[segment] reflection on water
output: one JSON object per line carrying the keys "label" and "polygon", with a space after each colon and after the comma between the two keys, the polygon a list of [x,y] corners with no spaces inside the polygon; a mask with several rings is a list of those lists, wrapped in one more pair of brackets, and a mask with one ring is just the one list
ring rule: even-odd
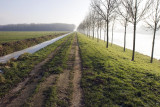
{"label": "reflection on water", "polygon": [[17,58],[21,55],[25,53],[31,53],[31,54],[36,52],[41,49],[57,41],[66,36],[70,34],[71,33],[67,34],[64,35],[53,39],[39,44],[25,49],[20,51],[15,52],[2,57],[0,57],[0,63],[5,63],[12,58]]}

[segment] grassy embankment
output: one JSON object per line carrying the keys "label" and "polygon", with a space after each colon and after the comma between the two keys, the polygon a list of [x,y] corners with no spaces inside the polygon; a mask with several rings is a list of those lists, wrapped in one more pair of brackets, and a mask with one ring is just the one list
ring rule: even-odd
{"label": "grassy embankment", "polygon": [[111,46],[107,50],[105,47],[106,43],[102,42],[97,43],[96,40],[92,40],[81,34],[78,34],[78,37],[81,55],[83,68],[82,83],[82,87],[84,94],[84,98],[85,106],[90,107],[98,107],[106,106],[113,107],[118,106],[116,107],[122,106],[126,107],[131,106],[135,106],[135,107],[139,106],[143,107],[144,106],[152,106],[156,107],[160,106],[160,74],[159,76],[160,70],[160,61],[156,60],[155,59],[153,64],[149,63],[150,59],[150,57],[137,53],[136,54],[135,62],[131,61],[132,50],[128,50],[125,52],[123,52],[123,48],[115,45]]}
{"label": "grassy embankment", "polygon": [[43,60],[52,52],[66,40],[70,37],[68,36],[44,48],[33,54],[27,54],[27,53],[22,55],[17,59],[19,60],[13,61],[12,60],[5,64],[0,64],[0,68],[4,71],[4,74],[0,74],[0,97],[2,97],[7,93],[8,93],[9,90],[13,88],[12,87],[16,86],[21,80],[22,82],[24,78],[28,76],[30,72],[34,67],[37,64]]}
{"label": "grassy embankment", "polygon": [[8,54],[17,51],[30,47],[43,42],[54,38],[62,35],[68,32],[0,32],[0,56],[3,56]]}

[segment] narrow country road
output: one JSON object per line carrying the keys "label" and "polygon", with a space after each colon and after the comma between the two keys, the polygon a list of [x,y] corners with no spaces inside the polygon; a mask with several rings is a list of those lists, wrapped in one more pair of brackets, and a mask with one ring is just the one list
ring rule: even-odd
{"label": "narrow country road", "polygon": [[74,73],[73,84],[73,96],[72,103],[71,107],[82,107],[83,106],[82,95],[82,90],[80,86],[81,79],[82,73],[81,66],[82,68],[81,62],[79,48],[78,44],[77,35],[76,36],[76,42],[75,55],[74,68],[73,69]]}

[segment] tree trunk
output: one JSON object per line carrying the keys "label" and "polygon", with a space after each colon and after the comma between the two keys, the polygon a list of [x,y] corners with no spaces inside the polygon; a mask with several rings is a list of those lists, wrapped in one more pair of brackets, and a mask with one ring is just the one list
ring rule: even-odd
{"label": "tree trunk", "polygon": [[100,27],[100,40],[101,38],[102,29]]}
{"label": "tree trunk", "polygon": [[134,28],[133,41],[133,50],[132,57],[132,61],[134,61],[135,53],[135,47],[136,35],[136,31],[137,17],[137,0],[136,0],[135,5],[136,10],[135,13],[134,24]]}
{"label": "tree trunk", "polygon": [[109,44],[109,20],[107,18],[107,41],[106,48],[108,48]]}
{"label": "tree trunk", "polygon": [[90,39],[90,27],[88,30],[89,36]]}
{"label": "tree trunk", "polygon": [[104,34],[104,43],[106,39],[106,37],[105,39],[106,35],[106,21],[105,23]]}
{"label": "tree trunk", "polygon": [[154,49],[155,40],[156,32],[157,24],[155,23],[154,33],[153,37],[152,48],[151,59],[151,63],[153,63],[153,59]]}
{"label": "tree trunk", "polygon": [[94,39],[94,27],[93,30],[93,35],[92,39]]}
{"label": "tree trunk", "polygon": [[113,43],[113,35],[114,23],[112,26],[112,36],[111,47]]}
{"label": "tree trunk", "polygon": [[132,57],[132,61],[134,61],[135,53],[135,47],[136,35],[136,20],[134,23],[134,28],[133,41],[133,50]]}
{"label": "tree trunk", "polygon": [[106,30],[104,30],[104,43],[105,41]]}
{"label": "tree trunk", "polygon": [[101,36],[102,26],[102,22],[100,20],[100,38],[101,40]]}
{"label": "tree trunk", "polygon": [[91,38],[91,28],[89,28],[89,38]]}
{"label": "tree trunk", "polygon": [[126,30],[127,26],[125,22],[125,26],[124,39],[124,53],[126,50]]}
{"label": "tree trunk", "polygon": [[97,42],[99,42],[99,28],[97,28]]}
{"label": "tree trunk", "polygon": [[89,28],[87,28],[87,33],[89,38]]}

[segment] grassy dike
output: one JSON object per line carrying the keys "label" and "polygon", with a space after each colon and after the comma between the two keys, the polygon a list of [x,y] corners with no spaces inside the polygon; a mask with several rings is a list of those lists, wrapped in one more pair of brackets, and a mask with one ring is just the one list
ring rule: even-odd
{"label": "grassy dike", "polygon": [[16,86],[19,82],[24,80],[24,78],[28,76],[30,72],[34,67],[34,66],[42,61],[52,52],[65,41],[71,36],[69,35],[67,36],[62,39],[61,39],[53,44],[50,45],[44,48],[33,54],[29,54],[27,53],[22,55],[17,59],[19,60],[12,60],[5,64],[0,64],[0,68],[5,72],[2,74],[0,74],[0,97],[2,97],[7,93],[8,93],[9,90],[13,88],[12,87]]}
{"label": "grassy dike", "polygon": [[155,60],[153,64],[149,63],[150,59],[150,57],[137,53],[136,52],[136,57],[134,62],[131,61],[132,50],[128,50],[125,52],[123,52],[123,48],[115,45],[111,46],[107,50],[105,47],[105,43],[101,41],[98,44],[96,40],[94,40],[90,39],[82,34],[78,33],[78,39],[80,48],[81,60],[82,58],[83,71],[81,85],[83,90],[84,96],[84,102],[86,107],[117,107],[121,106],[124,107],[135,107],[139,106],[141,107],[145,106],[154,107],[159,107],[160,105],[160,74],[159,76],[160,70],[160,61],[156,60]]}

